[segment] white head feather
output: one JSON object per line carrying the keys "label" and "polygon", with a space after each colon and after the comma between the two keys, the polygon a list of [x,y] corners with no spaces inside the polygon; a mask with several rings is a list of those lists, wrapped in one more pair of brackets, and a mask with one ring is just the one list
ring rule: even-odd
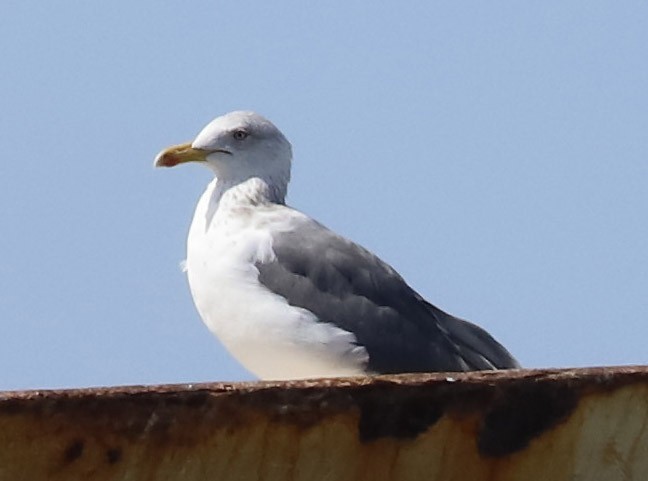
{"label": "white head feather", "polygon": [[289,142],[277,127],[261,115],[247,111],[234,111],[215,119],[205,126],[192,143],[192,148],[211,152],[205,157],[207,165],[215,174],[219,180],[229,183],[240,182],[257,177],[276,187],[281,187],[284,191],[289,181],[292,156],[292,150]]}

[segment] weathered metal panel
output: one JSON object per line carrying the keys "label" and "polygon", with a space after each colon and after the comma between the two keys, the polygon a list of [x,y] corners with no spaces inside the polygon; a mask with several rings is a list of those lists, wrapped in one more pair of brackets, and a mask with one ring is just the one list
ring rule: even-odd
{"label": "weathered metal panel", "polygon": [[285,480],[368,480],[487,481],[503,480],[648,480],[648,367],[622,367],[565,370],[484,372],[478,373],[387,376],[368,378],[267,383],[214,384],[51,391],[10,392],[0,394],[0,480],[178,480]]}

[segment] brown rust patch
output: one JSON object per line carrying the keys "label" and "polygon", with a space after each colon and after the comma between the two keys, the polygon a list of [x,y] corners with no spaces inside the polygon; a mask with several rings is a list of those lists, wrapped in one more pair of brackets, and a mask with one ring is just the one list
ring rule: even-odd
{"label": "brown rust patch", "polygon": [[83,455],[84,449],[84,441],[80,439],[75,439],[67,446],[63,454],[63,463],[68,464],[72,463],[78,459]]}
{"label": "brown rust patch", "polygon": [[262,475],[274,479],[311,480],[324,473],[331,479],[417,479],[421,477],[460,480],[531,479],[614,478],[620,473],[629,479],[648,479],[645,460],[646,430],[635,422],[647,417],[648,368],[620,368],[406,375],[312,381],[114,388],[110,389],[0,393],[0,461],[5,479],[45,479],[53,481],[80,479],[116,480],[131,476],[140,479],[253,479]]}
{"label": "brown rust patch", "polygon": [[532,439],[565,420],[578,405],[579,394],[575,389],[567,385],[554,385],[547,383],[513,385],[506,389],[495,400],[484,416],[480,430],[478,434],[477,445],[481,455],[496,457],[504,456],[526,448]]}
{"label": "brown rust patch", "polygon": [[0,414],[7,415],[18,415],[23,412],[25,403],[22,399],[8,398],[0,401]]}
{"label": "brown rust patch", "polygon": [[364,442],[372,441],[382,437],[407,438],[415,438],[437,422],[444,412],[444,406],[436,399],[428,397],[408,397],[401,399],[397,399],[392,396],[385,398],[377,396],[368,396],[358,399],[360,418],[358,422],[358,429],[360,440]]}
{"label": "brown rust patch", "polygon": [[[235,432],[258,421],[262,417],[274,423],[286,423],[302,429],[309,429],[338,414],[357,415],[357,436],[364,442],[386,437],[413,438],[426,431],[445,415],[483,419],[476,440],[480,453],[486,456],[502,456],[524,448],[532,439],[567,417],[581,395],[613,389],[621,385],[648,381],[648,369],[641,367],[622,367],[567,370],[522,370],[491,372],[417,374],[346,379],[321,379],[307,381],[188,385],[0,393],[0,416],[27,415],[36,421],[51,425],[54,418],[62,429],[74,419],[74,427],[94,438],[121,439],[123,443],[144,441],[158,445],[192,446],[211,436],[215,430]],[[83,454],[83,441],[81,445],[68,446],[66,458],[70,463]],[[122,457],[115,452],[105,455],[108,462],[118,462]]]}
{"label": "brown rust patch", "polygon": [[106,461],[110,464],[114,464],[119,462],[122,458],[122,450],[119,448],[110,448],[106,450]]}

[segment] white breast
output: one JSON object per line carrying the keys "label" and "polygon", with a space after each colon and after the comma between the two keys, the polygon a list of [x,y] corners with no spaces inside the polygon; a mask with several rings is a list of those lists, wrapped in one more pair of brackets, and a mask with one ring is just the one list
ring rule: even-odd
{"label": "white breast", "polygon": [[256,262],[274,260],[271,232],[289,229],[295,223],[309,221],[303,214],[283,206],[225,205],[224,199],[219,203],[216,180],[210,184],[198,203],[188,237],[186,268],[191,292],[198,311],[208,328],[216,335],[231,354],[249,370],[263,379],[290,379],[315,377],[362,375],[368,358],[365,350],[355,344],[356,339],[354,335],[331,324],[318,322],[316,316],[307,310],[291,306],[284,298],[273,293],[259,283]]}

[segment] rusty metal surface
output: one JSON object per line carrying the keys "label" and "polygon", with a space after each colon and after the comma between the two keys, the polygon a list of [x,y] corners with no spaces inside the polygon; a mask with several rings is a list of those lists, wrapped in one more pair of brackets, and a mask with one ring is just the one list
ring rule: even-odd
{"label": "rusty metal surface", "polygon": [[648,366],[562,370],[531,370],[396,376],[272,383],[206,384],[0,393],[0,480],[267,480],[501,480],[533,479],[648,480]]}

